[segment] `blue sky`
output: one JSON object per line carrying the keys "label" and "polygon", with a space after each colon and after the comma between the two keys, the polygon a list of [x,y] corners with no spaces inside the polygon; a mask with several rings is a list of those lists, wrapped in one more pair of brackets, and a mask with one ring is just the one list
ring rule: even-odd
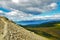
{"label": "blue sky", "polygon": [[[23,21],[35,21],[36,19],[37,23],[39,22],[37,20],[42,20],[55,19],[53,20],[59,19],[60,21],[60,0],[0,0],[0,17],[1,15],[6,17],[11,20],[17,22],[23,22],[23,23],[24,24],[28,24],[26,23],[25,23]],[[30,23],[31,25],[31,22]],[[33,22],[33,23],[34,23],[35,22]]]}
{"label": "blue sky", "polygon": [[0,7],[0,11],[1,10],[4,12],[11,12],[11,10],[4,8]]}

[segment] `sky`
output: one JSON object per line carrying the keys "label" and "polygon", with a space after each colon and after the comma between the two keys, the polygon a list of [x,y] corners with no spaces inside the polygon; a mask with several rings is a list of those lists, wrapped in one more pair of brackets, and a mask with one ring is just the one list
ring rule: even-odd
{"label": "sky", "polygon": [[[25,21],[30,21],[30,24],[32,24],[31,20],[32,21],[37,21],[32,23],[36,23],[37,22],[38,23],[37,19],[38,20],[46,20],[51,19],[55,20],[59,19],[60,21],[60,0],[0,0],[0,16],[4,16],[11,20],[15,22],[23,22],[22,24],[24,24],[24,20]],[[29,22],[25,23],[25,24],[29,24],[27,23]]]}

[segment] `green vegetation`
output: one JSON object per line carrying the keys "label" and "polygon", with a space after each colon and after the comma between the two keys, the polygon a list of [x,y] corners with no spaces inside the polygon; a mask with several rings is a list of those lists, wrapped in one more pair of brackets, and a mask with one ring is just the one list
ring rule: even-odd
{"label": "green vegetation", "polygon": [[49,38],[53,40],[60,40],[60,21],[55,21],[57,22],[49,22],[42,24],[38,25],[34,25],[22,26],[28,30],[32,31],[39,35]]}

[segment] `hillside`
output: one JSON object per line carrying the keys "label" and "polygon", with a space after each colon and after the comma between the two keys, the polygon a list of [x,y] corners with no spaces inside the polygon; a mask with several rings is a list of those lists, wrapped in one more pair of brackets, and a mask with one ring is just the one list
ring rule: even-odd
{"label": "hillside", "polygon": [[41,24],[31,25],[24,26],[25,28],[36,33],[36,34],[41,35],[48,38],[55,40],[60,40],[60,21],[52,21],[50,22],[45,23]]}
{"label": "hillside", "polygon": [[49,40],[49,39],[42,36],[40,36],[36,34],[33,32],[29,31],[22,27],[18,25],[13,22],[8,20],[7,18],[3,17],[0,16],[0,40]]}
{"label": "hillside", "polygon": [[29,25],[31,24],[27,25],[24,25],[25,28],[25,26],[28,27],[53,27],[51,26],[55,27],[55,24],[60,24],[60,20],[57,20],[53,21],[49,21],[44,23],[38,24],[33,24]]}

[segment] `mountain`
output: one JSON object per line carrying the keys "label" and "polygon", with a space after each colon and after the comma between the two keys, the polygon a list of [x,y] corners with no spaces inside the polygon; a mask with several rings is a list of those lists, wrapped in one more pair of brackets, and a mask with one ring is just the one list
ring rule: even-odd
{"label": "mountain", "polygon": [[52,21],[54,20],[48,21],[48,20],[44,22],[39,24],[34,24],[24,25],[25,28],[25,26],[28,27],[51,27],[56,25],[54,24],[60,24],[60,20],[56,20]]}
{"label": "mountain", "polygon": [[52,19],[49,19],[45,20],[35,20],[23,21],[15,21],[15,24],[16,22],[19,26],[19,24],[24,25],[34,25],[39,24],[39,25],[43,23],[51,22],[56,21],[60,21],[60,20],[56,19],[57,20]]}
{"label": "mountain", "polygon": [[21,26],[20,26],[13,22],[4,17],[0,16],[0,40],[51,40],[45,37],[41,36],[40,36],[36,34],[33,32],[29,31]]}
{"label": "mountain", "polygon": [[55,40],[60,40],[60,21],[58,20],[53,20],[55,21],[50,21],[45,23],[39,24],[30,25],[26,25],[23,27],[31,31],[37,33],[35,34],[41,35],[48,38]]}

